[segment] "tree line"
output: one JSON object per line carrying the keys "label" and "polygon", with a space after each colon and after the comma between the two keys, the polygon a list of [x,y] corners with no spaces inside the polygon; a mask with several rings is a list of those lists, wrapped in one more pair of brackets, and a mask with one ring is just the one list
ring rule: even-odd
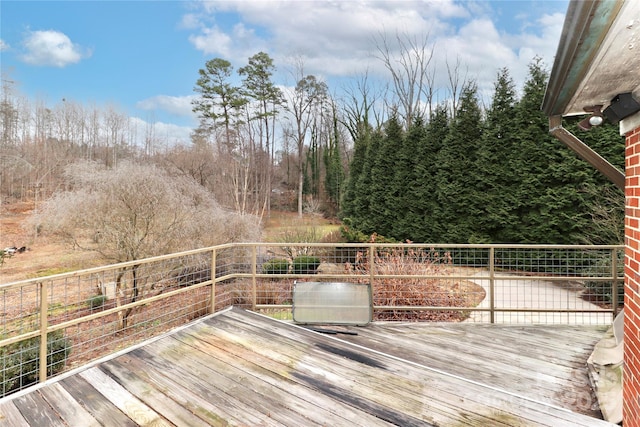
{"label": "tree line", "polygon": [[[53,107],[18,96],[4,78],[0,100],[0,191],[4,197],[45,199],[74,186],[65,175],[68,166],[79,160],[93,162],[115,170],[123,161],[154,164],[173,177],[187,177],[206,189],[222,207],[241,214],[268,215],[271,209],[320,211],[343,219],[349,239],[364,238],[374,233],[400,241],[463,243],[618,243],[622,240],[623,196],[606,179],[548,134],[548,122],[540,110],[548,75],[539,59],[532,62],[520,96],[507,68],[497,74],[493,96],[487,108],[480,99],[476,84],[462,70],[460,62],[446,63],[446,79],[436,78],[432,52],[426,40],[395,39],[401,60],[393,60],[394,40],[378,40],[378,56],[390,76],[387,85],[379,86],[366,73],[337,96],[321,78],[306,73],[303,59],[295,59],[289,73],[293,84],[276,83],[276,66],[268,54],[259,51],[237,70],[226,59],[214,58],[205,63],[193,85],[196,96],[192,106],[200,121],[188,144],[169,144],[148,124],[141,138],[131,120],[113,107],[102,109],[64,100]],[[617,167],[624,168],[624,142],[613,125],[604,125],[586,133],[578,131],[573,120],[568,119],[566,126]],[[447,88],[438,87],[436,81],[448,81]]]}
{"label": "tree line", "polygon": [[[624,221],[624,195],[602,175],[548,133],[548,119],[540,110],[548,77],[540,60],[536,59],[530,64],[528,76],[518,100],[514,81],[506,68],[499,70],[490,107],[483,111],[475,82],[465,82],[454,117],[445,105],[438,105],[430,118],[415,117],[406,129],[395,110],[382,128],[368,128],[358,135],[342,204],[341,216],[351,240],[360,240],[375,233],[392,240],[440,243],[535,243],[558,244],[622,244]],[[624,170],[624,140],[613,125],[604,125],[587,132],[578,131],[576,119],[569,119],[565,126],[620,169]]]}

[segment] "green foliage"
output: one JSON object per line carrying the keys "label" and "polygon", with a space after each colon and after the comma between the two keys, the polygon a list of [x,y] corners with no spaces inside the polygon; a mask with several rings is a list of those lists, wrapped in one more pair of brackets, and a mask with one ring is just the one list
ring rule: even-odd
{"label": "green foliage", "polygon": [[107,297],[104,295],[93,295],[88,301],[88,305],[93,309],[99,308],[104,306],[105,302],[107,301]]}
{"label": "green foliage", "polygon": [[355,187],[355,197],[353,201],[352,213],[350,216],[353,225],[357,224],[357,228],[364,233],[369,235],[377,231],[377,218],[373,216],[370,193],[373,181],[374,181],[372,169],[378,152],[382,144],[384,135],[380,131],[373,133],[367,145],[361,172]]}
{"label": "green foliage", "polygon": [[440,208],[435,220],[440,221],[444,228],[441,240],[451,243],[468,243],[472,234],[478,231],[477,220],[481,216],[483,204],[479,198],[480,194],[476,190],[478,174],[476,168],[477,149],[482,135],[482,116],[477,96],[477,86],[473,83],[467,85],[462,92],[459,108],[442,148],[439,152],[437,158],[438,168],[436,177],[437,185],[435,197]]}
{"label": "green foliage", "polygon": [[495,89],[491,106],[488,111],[482,137],[479,141],[475,167],[477,204],[481,205],[481,213],[477,219],[476,231],[469,239],[469,243],[513,243],[513,230],[518,229],[518,219],[516,212],[520,195],[512,189],[519,184],[520,172],[512,166],[518,163],[517,137],[518,129],[512,124],[515,112],[516,96],[515,85],[506,68],[499,71],[495,84]]}
{"label": "green foliage", "polygon": [[371,159],[369,171],[370,176],[369,189],[365,194],[368,199],[369,215],[375,219],[375,227],[372,231],[387,236],[393,236],[393,228],[403,212],[406,200],[403,196],[403,192],[406,182],[399,182],[399,174],[405,167],[401,159],[402,148],[404,143],[404,133],[395,113],[389,120],[385,128],[385,132],[378,148]]}
{"label": "green foliage", "polygon": [[336,108],[333,108],[333,132],[329,142],[329,146],[324,153],[324,161],[326,173],[325,178],[325,186],[329,199],[338,209],[344,185],[345,175],[341,158],[339,125]]}
{"label": "green foliage", "polygon": [[210,126],[213,128],[224,127],[226,143],[230,145],[230,128],[238,114],[238,110],[247,103],[247,99],[243,97],[239,87],[231,85],[230,80],[232,76],[233,68],[229,61],[219,58],[215,58],[206,62],[205,68],[199,70],[199,77],[194,90],[201,95],[193,101],[193,110],[200,118],[202,127]]}
{"label": "green foliage", "polygon": [[317,269],[320,264],[320,260],[318,256],[302,255],[293,259],[292,268],[293,274],[315,274]]}
{"label": "green foliage", "polygon": [[353,158],[350,164],[349,173],[345,180],[344,191],[342,195],[339,215],[341,219],[355,217],[357,209],[357,188],[360,178],[366,173],[364,170],[366,155],[371,139],[371,131],[363,132],[355,133],[354,144]]}
{"label": "green foliage", "polygon": [[408,239],[419,242],[444,242],[443,237],[446,221],[438,220],[443,217],[443,210],[436,197],[437,191],[437,174],[439,167],[437,157],[449,132],[449,119],[446,105],[439,105],[435,110],[431,120],[427,125],[425,138],[419,142],[418,156],[418,163],[416,167],[417,185],[406,184],[410,189],[415,207],[415,213],[418,217],[414,225],[414,234]]}
{"label": "green foliage", "polygon": [[[0,348],[0,363],[2,364],[0,397],[37,383],[39,378],[39,355],[40,337],[36,337],[22,341]],[[71,343],[64,335],[63,331],[59,330],[48,334],[47,339],[47,376],[53,375],[63,370],[71,350]]]}
{"label": "green foliage", "polygon": [[268,261],[263,264],[262,269],[263,274],[287,274],[289,270],[289,260],[280,258],[275,258]]}
{"label": "green foliage", "polygon": [[343,218],[343,224],[340,228],[340,232],[342,237],[346,242],[351,243],[362,243],[368,241],[368,236],[364,233],[357,229],[349,226],[351,222],[350,218]]}
{"label": "green foliage", "polygon": [[[363,242],[376,233],[398,240],[433,243],[533,243],[556,244],[621,244],[624,236],[624,194],[613,186],[605,177],[549,133],[548,119],[540,109],[549,75],[538,57],[530,64],[528,76],[518,101],[514,82],[506,68],[498,72],[491,106],[483,111],[478,100],[476,86],[472,83],[464,88],[453,121],[448,118],[446,106],[438,106],[425,124],[416,119],[404,133],[391,113],[384,130],[359,134],[363,137],[355,141],[353,157],[341,206],[341,218],[346,226],[342,233],[348,242]],[[617,167],[624,170],[624,140],[613,125],[605,124],[588,132],[579,131],[575,125],[583,117],[566,119],[565,127]]]}

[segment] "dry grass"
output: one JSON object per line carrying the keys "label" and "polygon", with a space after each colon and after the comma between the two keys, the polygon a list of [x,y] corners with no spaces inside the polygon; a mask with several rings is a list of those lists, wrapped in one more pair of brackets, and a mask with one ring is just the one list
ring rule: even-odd
{"label": "dry grass", "polygon": [[272,212],[270,217],[265,220],[264,227],[264,238],[265,242],[302,242],[321,241],[324,237],[338,230],[340,225],[334,220],[330,220],[318,215],[312,215],[306,214],[300,217],[295,212]]}

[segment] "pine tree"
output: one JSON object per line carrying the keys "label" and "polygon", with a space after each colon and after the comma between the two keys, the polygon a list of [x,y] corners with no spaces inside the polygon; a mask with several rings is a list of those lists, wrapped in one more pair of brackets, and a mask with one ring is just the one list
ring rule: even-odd
{"label": "pine tree", "polygon": [[523,95],[517,106],[517,112],[516,125],[519,131],[517,146],[518,159],[515,165],[520,175],[520,179],[516,188],[518,201],[518,216],[520,220],[520,227],[514,231],[518,243],[541,243],[539,233],[540,224],[543,220],[542,211],[547,209],[541,203],[541,199],[545,192],[548,180],[546,176],[549,172],[547,158],[551,153],[553,146],[557,141],[552,141],[550,136],[546,136],[548,132],[548,120],[540,110],[548,75],[542,67],[541,60],[538,58],[529,65],[529,74],[523,89]]}
{"label": "pine tree", "polygon": [[[580,164],[590,176],[579,189],[584,195],[584,208],[590,219],[582,229],[577,243],[592,244],[624,244],[624,192],[617,187],[604,175],[585,161],[581,159]],[[567,118],[564,127],[621,171],[625,169],[625,138],[619,134],[618,126],[606,122],[600,126],[594,127],[588,132],[580,130],[576,124],[585,117]]]}

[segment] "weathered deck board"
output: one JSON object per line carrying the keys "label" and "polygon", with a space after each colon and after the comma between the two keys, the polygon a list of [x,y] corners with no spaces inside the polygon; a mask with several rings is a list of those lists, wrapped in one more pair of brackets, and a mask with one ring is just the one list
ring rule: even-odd
{"label": "weathered deck board", "polygon": [[59,413],[61,418],[66,421],[68,425],[72,426],[95,427],[101,427],[101,424],[83,407],[58,383],[54,383],[48,387],[42,388],[40,392],[49,405],[52,407],[55,412]]}
{"label": "weathered deck board", "polygon": [[332,419],[338,424],[347,422],[351,425],[371,426],[376,425],[389,425],[378,418],[368,414],[351,411],[348,405],[333,401],[330,396],[319,395],[287,374],[290,370],[288,364],[264,356],[253,351],[247,351],[245,347],[232,342],[217,334],[202,334],[197,332],[189,331],[188,336],[175,336],[180,340],[208,353],[220,361],[228,365],[227,372],[232,372],[236,370],[251,370],[253,376],[258,378],[264,383],[261,388],[268,387],[269,392],[278,396],[284,403],[293,398],[301,400],[292,404],[314,404],[313,408],[308,406],[303,409],[307,416],[311,416],[311,410],[320,412],[320,419],[329,424]]}
{"label": "weathered deck board", "polygon": [[233,308],[112,358],[16,397],[0,400],[0,425],[133,425],[198,426],[203,425],[330,426],[555,426],[564,425],[598,427],[612,424],[558,407],[568,398],[557,393],[577,393],[583,386],[581,369],[593,344],[604,331],[591,327],[556,328],[551,326],[531,327],[447,324],[375,324],[362,328],[350,328],[357,336],[323,334]]}
{"label": "weathered deck board", "polygon": [[6,426],[25,427],[30,427],[27,421],[21,413],[19,409],[15,406],[15,402],[6,402],[0,409],[0,425]]}
{"label": "weathered deck board", "polygon": [[74,375],[66,378],[61,381],[61,385],[66,389],[76,402],[82,406],[99,422],[104,425],[116,425],[124,427],[134,427],[138,425],[123,413],[114,405],[100,393],[88,382],[78,375]]}
{"label": "weathered deck board", "polygon": [[[189,406],[194,404],[195,400],[189,398],[186,393],[176,394],[177,387],[167,388],[156,382],[150,376],[140,377],[137,373],[132,371],[133,366],[126,361],[124,357],[104,363],[101,367],[104,372],[122,384],[127,384],[128,391],[152,408],[163,408],[162,414],[170,422],[175,425],[186,425],[195,427],[213,425],[217,425],[214,420],[210,420],[206,421],[206,417],[201,418],[195,415],[196,409],[190,410]],[[134,368],[137,372],[139,368]]]}
{"label": "weathered deck board", "polygon": [[[456,395],[460,395],[461,391],[473,390],[475,385],[464,381],[458,382],[451,392],[450,396],[443,395],[443,391],[440,387],[441,384],[456,383],[459,379],[447,377],[443,378],[434,372],[422,379],[420,370],[415,371],[411,370],[406,380],[421,378],[416,384],[432,384],[437,391],[435,395],[427,397],[423,394],[431,389],[404,387],[404,395],[400,397],[406,402],[412,402],[414,393],[419,390],[422,394],[423,403],[433,398],[436,403],[433,412],[446,411],[448,403],[456,400]],[[549,408],[538,409],[536,401],[530,402],[517,396],[498,392],[488,398],[489,401],[498,401],[506,395],[505,404],[509,407],[495,408],[496,413],[506,410],[510,411],[512,406],[519,407],[515,412],[523,412],[529,403],[534,411],[526,417],[526,422],[554,425],[552,418],[545,415],[547,411],[554,412]],[[455,413],[446,413],[453,419],[437,421],[441,422],[450,422],[457,417],[468,419],[487,415],[483,413],[488,402],[484,398],[490,390],[480,387],[469,394],[463,405],[454,406]],[[269,352],[269,343],[272,339],[268,325],[250,321],[245,317],[236,319],[242,326],[243,331],[253,331],[242,339],[250,347],[259,352]],[[306,345],[313,345],[315,341],[306,334],[301,333],[299,328],[289,328],[284,333],[289,341],[284,341],[287,348],[304,352]],[[334,360],[327,361],[326,365],[321,365],[323,356],[331,352],[326,349],[313,359],[318,368],[322,367],[324,376],[333,373],[332,382],[343,376],[349,376],[348,372],[337,371],[339,363]],[[216,323],[217,328],[233,328],[234,324],[228,319],[238,315],[230,312],[228,317]],[[368,353],[365,357],[355,353],[354,359],[360,357],[369,359],[371,364],[377,363],[378,355]],[[476,398],[481,399],[477,402],[483,407],[469,413],[465,412],[471,409]],[[386,382],[379,391],[384,395],[384,390],[393,380],[385,378]],[[362,375],[366,372],[366,368],[358,367],[358,375]],[[373,375],[374,381],[384,376],[378,372]],[[365,389],[375,386],[367,382],[363,383]],[[517,421],[514,417],[507,423],[512,425]],[[288,359],[287,363],[293,363],[295,359]],[[407,370],[405,365],[401,363],[401,369]],[[303,370],[299,365],[295,372]],[[401,408],[410,412],[413,408]],[[563,417],[555,413],[554,417]],[[498,422],[499,415],[493,421]],[[389,369],[388,362],[385,369]],[[475,421],[472,425],[479,425]],[[340,349],[335,351],[340,354]],[[346,354],[347,350],[341,350]],[[279,340],[284,340],[281,336]]]}
{"label": "weathered deck board", "polygon": [[99,369],[94,367],[84,371],[78,375],[90,383],[101,394],[105,397],[129,418],[139,425],[151,425],[159,427],[170,427],[169,423],[164,421],[158,414],[132,394],[125,388]]}
{"label": "weathered deck board", "polygon": [[518,394],[593,416],[597,416],[600,412],[592,407],[595,401],[585,368],[586,359],[606,328],[573,326],[524,327],[503,325],[417,324],[389,325],[385,324],[358,329],[358,337],[346,336],[341,338],[374,349],[378,349],[436,369],[465,377]]}

